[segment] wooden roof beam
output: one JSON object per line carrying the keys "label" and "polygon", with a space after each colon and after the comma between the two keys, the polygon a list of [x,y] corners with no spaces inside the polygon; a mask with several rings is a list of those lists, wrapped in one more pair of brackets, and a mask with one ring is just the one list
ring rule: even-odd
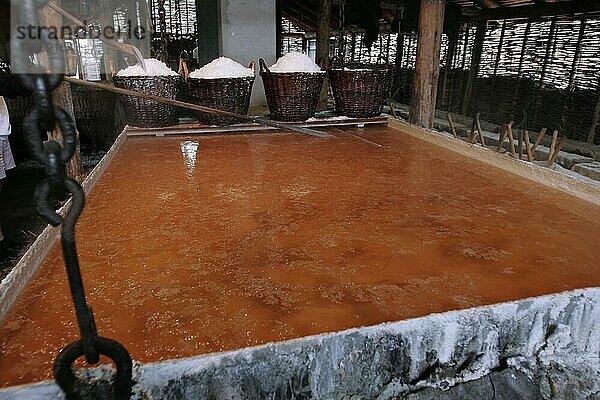
{"label": "wooden roof beam", "polygon": [[600,13],[600,1],[596,0],[576,0],[572,1],[540,3],[534,5],[510,7],[503,7],[481,10],[467,18],[474,20],[492,20],[517,19],[568,15],[575,15],[589,13]]}
{"label": "wooden roof beam", "polygon": [[482,6],[483,7],[490,9],[498,8],[501,6],[494,0],[476,0],[478,4]]}

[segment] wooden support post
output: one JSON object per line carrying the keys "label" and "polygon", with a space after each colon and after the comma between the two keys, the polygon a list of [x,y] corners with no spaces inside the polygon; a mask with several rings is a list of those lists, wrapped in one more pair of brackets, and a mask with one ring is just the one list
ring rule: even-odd
{"label": "wooden support post", "polygon": [[[75,123],[72,94],[68,83],[63,82],[58,88],[53,91],[54,106],[63,108],[70,116]],[[83,167],[81,161],[78,132],[76,130],[77,138],[77,144],[75,153],[71,159],[67,164],[67,173],[69,177],[80,182],[83,181],[84,175]],[[40,18],[40,26],[57,27],[63,25],[61,15],[46,5],[38,11]],[[62,136],[57,126],[48,136],[52,139],[62,143]],[[42,65],[49,65],[47,54],[43,53],[41,59]],[[54,0],[54,2],[60,5],[60,1]]]}
{"label": "wooden support post", "polygon": [[512,124],[513,126],[514,121],[512,121],[508,123],[507,128],[507,132],[509,141],[511,156],[513,156],[514,157],[516,153],[514,142],[514,137],[512,129]]}
{"label": "wooden support post", "polygon": [[453,121],[451,116],[449,112],[446,115],[448,123],[449,123],[451,130],[451,132],[455,138],[459,138],[458,137]]}
{"label": "wooden support post", "polygon": [[432,128],[435,113],[438,84],[441,40],[445,8],[445,0],[421,0],[419,23],[419,38],[417,47],[416,66],[413,95],[409,116],[409,121],[413,124],[427,128]]}
{"label": "wooden support post", "polygon": [[476,79],[479,73],[480,66],[483,49],[483,42],[484,42],[487,24],[486,21],[479,21],[477,24],[471,62],[467,83],[463,100],[462,112],[465,116],[468,113],[472,103],[473,87]]}
{"label": "wooden support post", "polygon": [[526,129],[524,136],[527,153],[527,157],[529,162],[532,162],[534,158],[533,157],[530,140],[529,133]]}
{"label": "wooden support post", "polygon": [[547,131],[547,128],[542,128],[536,139],[535,143],[532,149],[532,151],[535,157],[535,151],[540,144],[541,144],[544,137]]}
{"label": "wooden support post", "polygon": [[[331,0],[319,0],[319,23],[317,29],[317,59],[322,69],[326,70],[329,68],[330,46],[331,1]],[[327,110],[327,101],[329,85],[328,79],[326,77],[321,92],[318,106],[318,110]]]}

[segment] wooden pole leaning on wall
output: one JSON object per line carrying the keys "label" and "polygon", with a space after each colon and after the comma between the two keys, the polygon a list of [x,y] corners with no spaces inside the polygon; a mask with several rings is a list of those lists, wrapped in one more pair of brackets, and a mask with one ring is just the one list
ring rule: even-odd
{"label": "wooden pole leaning on wall", "polygon": [[478,111],[475,118],[477,131],[481,145],[485,147],[486,145],[484,138],[483,131],[480,120],[480,114]]}
{"label": "wooden pole leaning on wall", "polygon": [[524,137],[526,149],[527,157],[528,161],[531,162],[534,160],[532,152],[531,144],[529,135],[529,131],[525,130]]}
{"label": "wooden pole leaning on wall", "polygon": [[548,167],[552,167],[556,161],[561,150],[567,139],[563,136],[561,136],[556,143],[556,144],[553,151],[552,151],[548,157]]}
{"label": "wooden pole leaning on wall", "polygon": [[537,148],[542,142],[545,135],[547,131],[547,128],[544,127],[540,132],[537,137],[534,145],[532,149],[532,152],[535,157],[535,152]]}
{"label": "wooden pole leaning on wall", "polygon": [[483,52],[483,46],[485,38],[487,23],[486,21],[478,21],[476,29],[475,38],[471,60],[471,63],[463,100],[462,111],[463,115],[468,114],[472,102],[473,92],[473,88],[480,69],[481,59]]}
{"label": "wooden pole leaning on wall", "polygon": [[503,144],[506,138],[508,133],[507,124],[503,124],[500,131],[499,136],[499,138],[497,148],[497,152],[500,152],[503,148]]}
{"label": "wooden pole leaning on wall", "polygon": [[453,120],[449,112],[445,114],[451,130],[452,135],[453,133],[454,138],[458,138],[458,137]]}
{"label": "wooden pole leaning on wall", "polygon": [[427,128],[432,128],[435,114],[439,74],[440,55],[441,41],[445,9],[445,0],[421,0],[418,31],[419,37],[417,48],[416,63],[413,94],[408,121],[413,124]]}
{"label": "wooden pole leaning on wall", "polygon": [[514,157],[516,153],[514,141],[514,137],[512,129],[512,125],[514,124],[514,121],[510,121],[507,125],[507,133],[509,141],[510,151],[512,156]]}

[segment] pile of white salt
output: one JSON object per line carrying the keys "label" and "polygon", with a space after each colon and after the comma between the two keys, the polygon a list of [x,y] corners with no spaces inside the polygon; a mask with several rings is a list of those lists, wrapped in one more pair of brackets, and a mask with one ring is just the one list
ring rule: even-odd
{"label": "pile of white salt", "polygon": [[305,72],[308,73],[325,73],[311,58],[304,54],[299,52],[293,52],[285,55],[277,60],[276,64],[275,64],[269,68],[271,72],[276,73]]}
{"label": "pile of white salt", "polygon": [[220,57],[207,64],[201,68],[192,72],[189,78],[202,79],[235,78],[246,77],[252,77],[256,74],[251,68],[247,68],[231,59],[226,57]]}
{"label": "pile of white salt", "polygon": [[116,76],[177,76],[178,73],[170,69],[167,65],[160,61],[156,59],[145,59],[146,70],[145,71],[139,63],[133,66],[130,66],[118,72]]}

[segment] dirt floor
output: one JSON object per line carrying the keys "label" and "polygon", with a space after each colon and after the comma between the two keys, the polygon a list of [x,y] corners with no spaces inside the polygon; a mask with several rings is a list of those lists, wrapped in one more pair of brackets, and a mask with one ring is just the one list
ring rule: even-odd
{"label": "dirt floor", "polygon": [[[90,303],[94,309],[100,334],[121,341],[138,361],[155,361],[238,348],[263,343],[579,288],[600,285],[600,208],[426,143],[390,128],[331,130],[337,139],[317,139],[294,134],[262,134],[207,137],[130,138],[92,193],[77,231],[82,268]],[[51,378],[51,364],[58,351],[79,336],[58,247],[46,259],[37,276],[0,327],[0,387]],[[347,134],[358,135],[383,145],[379,147]]]}

